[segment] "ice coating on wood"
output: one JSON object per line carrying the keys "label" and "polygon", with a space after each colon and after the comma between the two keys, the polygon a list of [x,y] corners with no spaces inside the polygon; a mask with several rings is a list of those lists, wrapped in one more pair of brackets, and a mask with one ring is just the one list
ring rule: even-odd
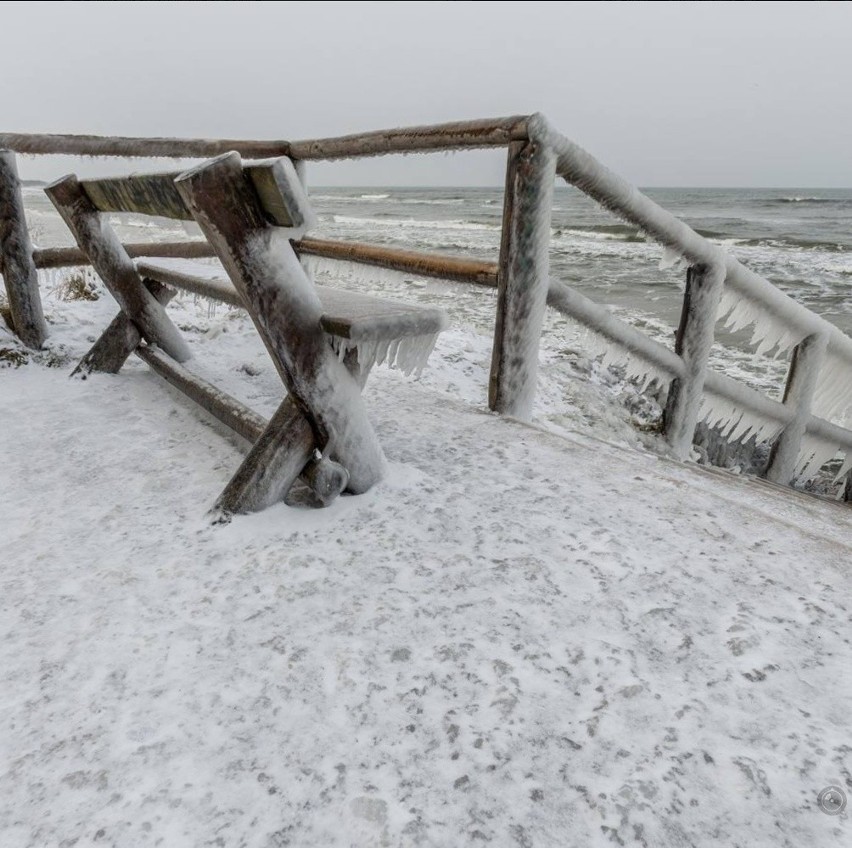
{"label": "ice coating on wood", "polygon": [[712,427],[720,430],[725,437],[731,441],[737,441],[753,434],[757,442],[768,441],[774,438],[783,427],[782,423],[753,412],[734,400],[718,395],[711,391],[705,391],[698,417]]}
{"label": "ice coating on wood", "polygon": [[718,319],[724,321],[724,326],[733,333],[753,324],[754,329],[750,344],[755,347],[755,352],[760,355],[766,355],[774,349],[773,357],[777,358],[786,353],[802,340],[806,334],[797,328],[788,326],[767,310],[763,304],[742,295],[726,286],[718,309]]}
{"label": "ice coating on wood", "polygon": [[615,343],[592,328],[586,327],[579,345],[586,350],[591,357],[595,358],[600,357],[602,367],[609,367],[613,366],[623,368],[627,377],[632,380],[639,382],[643,391],[654,381],[664,384],[671,378],[668,372],[649,361],[638,352],[627,348],[626,346]]}
{"label": "ice coating on wood", "polygon": [[367,291],[373,286],[393,285],[403,282],[425,285],[429,282],[428,278],[406,272],[366,265],[346,260],[330,259],[302,253],[299,258],[304,269],[311,279],[333,279],[353,283]]}
{"label": "ice coating on wood", "polygon": [[813,400],[813,414],[848,428],[852,426],[852,370],[847,362],[829,351],[819,374]]}
{"label": "ice coating on wood", "polygon": [[532,139],[527,143],[510,145],[504,201],[504,220],[499,263],[497,312],[489,387],[489,405],[492,410],[524,420],[531,418],[537,382],[539,345],[549,288],[549,252],[556,159],[552,147],[544,141]]}
{"label": "ice coating on wood", "polygon": [[[359,384],[350,375],[342,361],[329,350],[327,356],[322,353],[327,338],[320,328],[322,306],[312,282],[304,272],[284,230],[280,228],[269,228],[248,235],[241,253],[241,264],[251,277],[256,293],[248,302],[267,303],[266,309],[250,309],[254,321],[263,329],[262,336],[272,344],[281,360],[291,393],[308,409],[320,432],[322,450],[341,462],[350,475],[350,484],[355,492],[366,491],[382,477],[384,458],[377,438],[369,422]],[[287,317],[279,328],[277,317],[272,324],[266,318],[274,315]]]}
{"label": "ice coating on wood", "polygon": [[[829,442],[810,433],[806,433],[802,440],[802,445],[797,462],[800,478],[806,480],[814,476],[819,469],[834,458],[838,452],[837,445],[833,442]],[[847,452],[847,462],[850,457]]]}

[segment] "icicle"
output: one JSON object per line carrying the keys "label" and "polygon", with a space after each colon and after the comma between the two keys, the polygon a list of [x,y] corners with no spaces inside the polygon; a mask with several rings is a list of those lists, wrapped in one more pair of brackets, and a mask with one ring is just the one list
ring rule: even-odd
{"label": "icicle", "polygon": [[797,462],[797,467],[801,469],[799,475],[800,480],[807,480],[814,476],[818,470],[837,455],[838,451],[836,443],[827,442],[807,433],[803,438],[800,452]]}
{"label": "icicle", "polygon": [[356,342],[338,337],[329,337],[330,344],[341,361],[350,350],[355,350],[362,366],[372,367],[383,364],[401,371],[406,375],[420,376],[434,347],[438,337],[438,333],[416,336],[411,336],[390,340]]}
{"label": "icicle", "polygon": [[623,367],[628,378],[640,382],[643,392],[653,382],[665,383],[671,379],[670,374],[644,359],[641,355],[622,346],[595,332],[592,328],[582,327],[578,346],[586,350],[591,358],[602,357],[601,364],[605,367]]}
{"label": "icicle", "polygon": [[664,249],[659,265],[660,270],[680,269],[684,269],[688,264],[680,251],[667,245]]}
{"label": "icicle", "polygon": [[[852,449],[846,451],[845,457],[837,474],[834,479],[835,484],[842,481],[851,470],[852,472]],[[841,497],[842,495],[842,489],[841,491]]]}
{"label": "icicle", "polygon": [[303,267],[311,279],[332,280],[351,283],[368,292],[373,288],[382,288],[412,282],[424,284],[428,282],[427,278],[415,274],[372,266],[345,260],[330,259],[303,254],[299,257]]}

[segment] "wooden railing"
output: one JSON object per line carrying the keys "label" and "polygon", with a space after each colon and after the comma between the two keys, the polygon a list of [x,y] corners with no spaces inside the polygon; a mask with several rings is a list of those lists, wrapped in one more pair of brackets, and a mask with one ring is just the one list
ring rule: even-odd
{"label": "wooden railing", "polygon": [[[552,128],[542,116],[534,115],[381,131],[327,139],[284,141],[124,138],[66,135],[0,134],[0,261],[15,329],[24,342],[35,348],[44,342],[45,328],[37,287],[37,269],[79,265],[87,260],[74,248],[31,249],[27,235],[14,154],[142,157],[201,158],[235,150],[246,158],[289,156],[302,168],[305,161],[371,157],[387,154],[506,147],[508,156],[500,253],[496,262],[413,252],[389,247],[305,238],[294,246],[304,254],[497,288],[496,320],[489,387],[489,406],[497,412],[522,418],[530,417],[536,384],[539,342],[546,305],[559,310],[672,382],[663,426],[673,453],[684,458],[690,450],[696,425],[709,406],[711,421],[725,420],[738,437],[748,430],[746,417],[737,428],[737,416],[747,416],[753,433],[774,443],[766,477],[787,484],[809,459],[819,467],[839,450],[846,452],[841,475],[852,468],[852,340],[834,326],[795,301],[683,223]],[[682,314],[673,351],[568,286],[550,278],[548,252],[551,230],[552,190],[557,175],[685,261],[688,267]],[[708,367],[720,305],[745,313],[744,321],[757,324],[768,346],[793,351],[783,401],[770,398]],[[125,245],[131,257],[168,256],[191,258],[211,255],[203,242]]]}

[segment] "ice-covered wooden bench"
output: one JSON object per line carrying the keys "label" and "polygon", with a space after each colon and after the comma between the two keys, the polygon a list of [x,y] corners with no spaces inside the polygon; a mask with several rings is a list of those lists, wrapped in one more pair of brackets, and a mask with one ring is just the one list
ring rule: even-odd
{"label": "ice-covered wooden bench", "polygon": [[[216,503],[222,513],[257,511],[283,498],[300,475],[324,505],[343,491],[364,492],[382,477],[382,451],[366,413],[361,391],[373,363],[397,364],[407,371],[423,364],[447,319],[443,310],[389,301],[353,292],[315,286],[303,270],[290,242],[312,227],[314,216],[292,162],[287,158],[243,163],[237,153],[226,154],[185,172],[78,181],[72,174],[44,189],[122,310],[74,371],[117,373],[133,351],[151,368],[254,445]],[[189,357],[188,346],[164,310],[176,287],[247,309],[289,393],[269,422],[181,366]],[[219,268],[191,262],[146,259],[134,264],[104,214],[119,212],[197,221],[221,263]]]}

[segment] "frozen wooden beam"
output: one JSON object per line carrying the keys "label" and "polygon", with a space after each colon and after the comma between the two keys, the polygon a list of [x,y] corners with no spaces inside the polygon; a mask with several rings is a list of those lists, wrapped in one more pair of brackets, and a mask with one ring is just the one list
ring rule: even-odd
{"label": "frozen wooden beam", "polygon": [[684,361],[684,374],[671,382],[664,418],[664,426],[666,437],[676,456],[684,459],[689,456],[700,411],[709,355],[713,343],[715,326],[725,275],[724,266],[693,266],[688,269],[681,317],[676,336],[675,351]]}
{"label": "frozen wooden beam", "polygon": [[83,180],[79,183],[94,207],[101,212],[117,212],[166,217],[170,219],[192,221],[192,215],[186,207],[173,182],[179,172],[169,173],[145,174],[103,179]]}
{"label": "frozen wooden beam", "polygon": [[335,355],[320,324],[322,306],[310,280],[305,275],[289,243],[286,232],[268,224],[257,194],[243,170],[239,154],[228,154],[182,174],[176,184],[242,298],[289,391],[309,421],[320,449],[348,469],[350,491],[363,493],[381,478],[384,464],[382,453],[366,413],[359,387]]}
{"label": "frozen wooden beam", "polygon": [[128,137],[60,134],[36,134],[2,133],[0,137],[0,148],[16,151],[22,154],[37,155],[53,154],[79,156],[103,156],[123,158],[205,158],[217,156],[229,151],[236,151],[247,158],[263,158],[288,155],[289,145],[286,141],[276,140],[196,139]]}
{"label": "frozen wooden beam", "polygon": [[821,366],[825,359],[828,341],[826,334],[807,336],[793,351],[783,399],[784,405],[794,410],[794,417],[784,428],[773,446],[765,476],[770,481],[787,485],[793,478],[802,443],[811,415],[811,408]]}
{"label": "frozen wooden beam", "polygon": [[497,311],[489,386],[489,406],[492,410],[521,419],[530,419],[537,381],[539,345],[549,285],[549,252],[553,190],[556,160],[551,149],[541,143],[515,141],[509,146],[498,279]]}
{"label": "frozen wooden beam", "polygon": [[[174,242],[123,243],[123,248],[131,258],[146,257],[167,257],[193,259],[212,257],[216,254],[206,241],[184,241]],[[33,250],[33,260],[37,269],[45,269],[91,265],[88,257],[80,248],[70,247],[41,248]]]}
{"label": "frozen wooden beam", "polygon": [[[127,316],[124,312],[120,312],[73,371],[71,376],[81,375],[82,379],[94,371],[113,374],[118,373],[128,358],[140,344],[142,337],[138,328]],[[145,285],[161,305],[166,306],[176,292],[154,280],[145,280]]]}
{"label": "frozen wooden beam", "polygon": [[526,116],[515,116],[506,118],[488,119],[385,130],[331,138],[295,141],[290,143],[288,155],[297,160],[324,160],[365,157],[397,153],[507,146],[512,141],[527,139]]}
{"label": "frozen wooden beam", "polygon": [[0,150],[0,272],[3,276],[14,331],[24,344],[33,349],[39,349],[47,337],[47,327],[44,319],[38,286],[37,270],[32,258],[32,249],[24,211],[20,180],[18,176],[15,154],[7,150]]}
{"label": "frozen wooden beam", "polygon": [[351,262],[434,278],[493,287],[497,286],[498,263],[461,257],[419,252],[355,242],[343,242],[305,237],[293,244],[298,254]]}
{"label": "frozen wooden beam", "polygon": [[135,349],[135,354],[146,363],[160,376],[228,427],[246,440],[253,443],[260,437],[267,424],[266,420],[232,397],[193,374],[155,347],[143,345]]}
{"label": "frozen wooden beam", "polygon": [[[167,316],[164,308],[144,285],[132,259],[127,254],[113,229],[101,221],[99,212],[93,205],[76,178],[71,174],[46,187],[45,191],[73,234],[79,246],[90,258],[93,267],[115,298],[121,308],[140,330],[144,338],[150,343],[159,345],[177,361],[185,361],[190,357],[190,352],[179,331]],[[97,368],[99,363],[92,361],[90,366]]]}

